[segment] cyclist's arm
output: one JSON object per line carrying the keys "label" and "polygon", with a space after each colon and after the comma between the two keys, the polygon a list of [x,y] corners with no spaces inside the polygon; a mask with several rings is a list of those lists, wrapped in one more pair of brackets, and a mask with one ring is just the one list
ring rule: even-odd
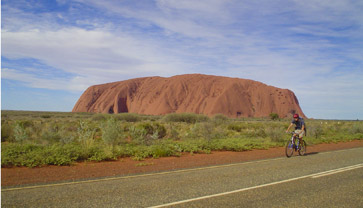
{"label": "cyclist's arm", "polygon": [[291,127],[293,124],[294,123],[291,123],[286,131],[287,133]]}

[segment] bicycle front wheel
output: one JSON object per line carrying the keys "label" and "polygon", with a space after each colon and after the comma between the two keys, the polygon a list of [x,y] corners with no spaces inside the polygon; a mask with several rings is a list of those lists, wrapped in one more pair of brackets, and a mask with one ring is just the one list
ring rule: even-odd
{"label": "bicycle front wheel", "polygon": [[290,140],[289,140],[286,145],[285,150],[286,155],[287,157],[291,157],[293,155],[294,149],[294,143]]}
{"label": "bicycle front wheel", "polygon": [[306,143],[303,139],[302,144],[300,144],[299,155],[302,156],[306,153]]}

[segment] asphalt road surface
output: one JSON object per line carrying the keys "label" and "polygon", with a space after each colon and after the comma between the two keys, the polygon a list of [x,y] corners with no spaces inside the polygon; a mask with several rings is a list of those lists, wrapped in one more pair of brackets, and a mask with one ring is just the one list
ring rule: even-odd
{"label": "asphalt road surface", "polygon": [[290,158],[279,158],[234,164],[180,170],[176,171],[127,176],[61,183],[16,187],[2,189],[1,202],[2,207],[149,207],[363,207],[363,147],[344,150],[320,153],[311,153],[305,156],[294,156]]}

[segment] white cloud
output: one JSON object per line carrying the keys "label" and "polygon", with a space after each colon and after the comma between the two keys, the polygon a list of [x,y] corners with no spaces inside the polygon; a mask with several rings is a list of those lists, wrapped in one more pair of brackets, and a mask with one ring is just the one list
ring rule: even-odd
{"label": "white cloud", "polygon": [[87,0],[89,1],[78,0],[82,2],[86,2],[98,8],[121,16],[138,20],[143,22],[147,25],[154,25],[164,30],[164,34],[168,34],[172,35],[176,34],[191,38],[222,38],[219,29],[212,26],[217,23],[224,24],[231,20],[228,10],[223,9],[228,1],[181,1],[156,1],[156,5],[149,5],[151,2],[145,3],[135,4],[107,1]]}
{"label": "white cloud", "polygon": [[30,87],[35,88],[42,88],[54,90],[68,90],[72,91],[74,86],[69,84],[69,80],[61,79],[42,79],[35,76],[31,74],[25,73],[19,71],[14,69],[2,68],[2,78],[12,80],[19,81]]}
{"label": "white cloud", "polygon": [[[133,37],[123,34],[113,34],[106,31],[97,30],[89,31],[79,28],[64,28],[63,30],[51,31],[32,30],[16,32],[4,31],[2,33],[3,42],[2,47],[4,56],[11,59],[32,58],[37,59],[48,65],[58,69],[72,74],[90,79],[89,84],[94,84],[102,82],[115,81],[121,80],[132,77],[137,77],[141,74],[145,74],[145,76],[156,75],[161,75],[166,76],[182,70],[182,65],[186,65],[176,58],[168,55],[158,49],[158,47],[145,41],[134,39]],[[81,89],[79,87],[71,89]]]}
{"label": "white cloud", "polygon": [[[86,0],[68,1],[58,0],[61,5],[73,4],[68,11],[35,13],[23,9],[27,5],[11,7],[5,3],[2,32],[2,56],[15,61],[24,58],[33,58],[50,67],[71,75],[61,79],[37,75],[35,66],[26,70],[8,67],[3,78],[21,81],[32,87],[43,87],[49,89],[59,89],[63,86],[72,91],[83,90],[89,85],[143,76],[168,76],[187,73],[202,73],[253,79],[275,86],[292,89],[298,96],[303,98],[307,109],[314,109],[313,102],[309,104],[309,100],[319,100],[321,96],[328,101],[346,95],[350,96],[363,90],[363,86],[359,84],[363,78],[363,74],[353,70],[360,70],[362,66],[362,3],[354,1],[331,1],[325,0],[313,1],[236,1],[232,0],[224,1],[215,0],[209,1],[174,1],[168,0],[146,1],[110,1]],[[97,15],[88,15],[88,11],[98,11]],[[354,75],[345,76],[350,70]],[[357,100],[358,104],[363,98],[358,96]],[[317,102],[321,107],[326,102]],[[329,84],[325,84],[325,79],[329,79]]]}

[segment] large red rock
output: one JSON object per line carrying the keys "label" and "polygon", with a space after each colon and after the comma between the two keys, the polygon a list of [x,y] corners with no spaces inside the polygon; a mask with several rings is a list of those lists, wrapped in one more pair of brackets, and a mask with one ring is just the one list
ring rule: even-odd
{"label": "large red rock", "polygon": [[267,117],[272,113],[276,113],[281,117],[291,116],[295,112],[305,117],[293,92],[287,89],[282,89],[267,85],[260,82],[245,79],[196,74],[188,74],[175,76],[169,78],[157,77],[150,77],[140,78],[117,82],[91,86],[84,92],[74,107],[73,112],[121,113],[126,112],[153,115],[188,112],[208,115],[221,114],[231,117]]}

